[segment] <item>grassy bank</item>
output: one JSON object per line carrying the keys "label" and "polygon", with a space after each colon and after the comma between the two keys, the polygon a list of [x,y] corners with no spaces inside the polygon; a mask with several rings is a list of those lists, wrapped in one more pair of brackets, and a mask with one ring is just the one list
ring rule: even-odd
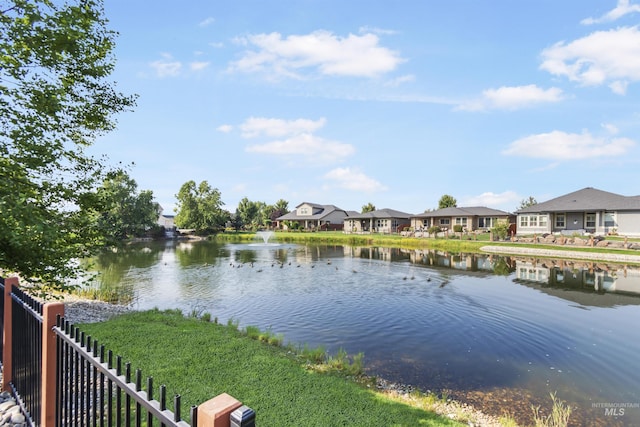
{"label": "grassy bank", "polygon": [[184,408],[199,404],[223,392],[229,393],[257,412],[256,424],[262,427],[275,426],[316,426],[337,425],[360,426],[459,426],[463,425],[425,410],[413,407],[386,397],[363,384],[349,379],[344,372],[338,374],[332,368],[320,369],[303,355],[304,351],[296,351],[288,347],[269,345],[258,339],[252,339],[232,324],[222,325],[184,316],[180,312],[152,310],[124,315],[102,323],[79,325],[81,329],[137,368],[143,369],[143,377],[153,376],[155,385],[166,384],[168,395],[181,394]]}
{"label": "grassy bank", "polygon": [[[488,243],[489,234],[479,234],[477,240],[469,240],[469,236],[464,236],[462,240],[459,238],[441,239],[405,237],[399,235],[377,234],[356,235],[330,231],[328,232],[276,232],[272,241],[283,243],[341,244],[356,246],[373,246],[396,247],[412,249],[429,248],[456,251],[478,252],[480,247]],[[255,233],[241,232],[227,232],[215,235],[215,240],[233,242],[253,242],[257,241]]]}
{"label": "grassy bank", "polygon": [[[480,248],[487,245],[500,246],[504,248],[504,252],[508,254],[508,248],[513,247],[537,249],[549,249],[561,251],[614,254],[640,255],[640,251],[635,250],[615,249],[603,247],[587,247],[540,244],[530,243],[490,242],[488,233],[480,233],[476,236],[470,235],[464,235],[461,240],[459,236],[444,238],[426,238],[404,237],[399,235],[369,234],[364,235],[346,234],[339,232],[276,232],[274,240],[283,243],[338,244],[357,246],[374,246],[393,247],[411,249],[434,249],[452,252],[462,252],[481,253]],[[255,233],[244,232],[236,233],[231,232],[217,235],[215,240],[237,242],[251,242],[256,241]],[[635,242],[640,241],[639,239],[628,239]],[[613,238],[610,240],[621,240]]]}

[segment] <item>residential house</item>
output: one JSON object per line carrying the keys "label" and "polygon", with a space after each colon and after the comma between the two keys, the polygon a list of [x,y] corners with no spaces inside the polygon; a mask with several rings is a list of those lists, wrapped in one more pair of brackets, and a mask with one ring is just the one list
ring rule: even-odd
{"label": "residential house", "polygon": [[411,214],[390,209],[382,209],[364,213],[353,213],[344,219],[344,233],[365,233],[369,232],[384,233],[395,233],[400,231],[405,227],[409,227]]}
{"label": "residential house", "polygon": [[158,225],[163,227],[167,230],[172,230],[176,227],[174,222],[175,216],[173,215],[169,215],[161,214],[158,219],[157,223]]}
{"label": "residential house", "polygon": [[460,225],[468,231],[483,230],[487,231],[492,228],[500,221],[505,221],[509,223],[514,219],[513,215],[507,212],[485,207],[450,207],[411,216],[411,226],[414,231],[425,231],[434,226],[438,226],[444,231],[452,230],[454,225]]}
{"label": "residential house", "polygon": [[324,205],[313,203],[303,202],[292,211],[276,219],[277,228],[287,229],[291,223],[298,223],[300,229],[342,229],[343,219],[348,216],[348,212],[333,205]]}
{"label": "residential house", "polygon": [[517,211],[517,235],[553,233],[572,234],[584,234],[588,233],[602,235],[613,233],[629,236],[640,236],[640,196],[625,196],[589,187],[556,198],[521,209]]}

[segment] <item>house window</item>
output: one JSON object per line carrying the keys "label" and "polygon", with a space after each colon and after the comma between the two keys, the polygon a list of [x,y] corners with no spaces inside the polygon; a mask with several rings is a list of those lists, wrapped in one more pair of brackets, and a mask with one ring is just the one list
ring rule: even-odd
{"label": "house window", "polygon": [[557,228],[564,229],[565,227],[566,222],[566,218],[564,213],[560,214],[556,214],[555,217],[555,228]]}
{"label": "house window", "polygon": [[385,219],[378,219],[377,222],[377,228],[386,228],[387,226],[388,221]]}
{"label": "house window", "polygon": [[540,215],[539,218],[539,226],[542,227],[547,227],[548,221],[548,217],[545,215]]}
{"label": "house window", "polygon": [[422,224],[423,222],[423,227],[427,228],[431,225],[429,225],[429,220],[427,219],[423,219]]}
{"label": "house window", "polygon": [[439,220],[439,224],[442,225],[446,225],[446,226],[450,225],[450,219],[448,218],[442,218]]}
{"label": "house window", "polygon": [[596,217],[595,213],[587,213],[585,216],[585,224],[586,228],[595,228],[596,224]]}
{"label": "house window", "polygon": [[308,208],[304,207],[305,208],[300,208],[299,213],[301,215],[308,215]]}
{"label": "house window", "polygon": [[455,224],[458,225],[466,226],[467,224],[467,217],[458,217],[456,218],[455,219]]}
{"label": "house window", "polygon": [[478,227],[481,228],[490,228],[494,226],[494,224],[496,224],[498,219],[497,218],[485,217],[479,217],[478,220]]}
{"label": "house window", "polygon": [[523,215],[519,217],[519,227],[531,227],[533,228],[542,227],[546,228],[548,223],[548,219],[547,215]]}
{"label": "house window", "polygon": [[607,227],[615,227],[616,225],[616,214],[613,212],[605,212],[604,215],[604,226]]}
{"label": "house window", "polygon": [[529,222],[528,221],[529,217],[524,215],[523,215],[518,219],[520,219],[520,223],[519,226],[522,227],[527,227],[529,226]]}

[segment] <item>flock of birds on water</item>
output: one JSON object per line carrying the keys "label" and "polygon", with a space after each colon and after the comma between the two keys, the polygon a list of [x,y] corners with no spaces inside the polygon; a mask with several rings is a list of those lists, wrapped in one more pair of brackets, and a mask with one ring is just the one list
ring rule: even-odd
{"label": "flock of birds on water", "polygon": [[[253,261],[244,263],[244,262],[235,264],[232,262],[228,263],[231,268],[241,268],[248,264],[250,268],[254,268],[255,264]],[[279,261],[275,261],[270,264],[273,269],[277,267],[282,269],[286,266],[292,266],[292,261],[287,263]],[[414,280],[417,278],[413,274],[409,276],[405,275],[401,280]],[[440,287],[444,287],[448,282],[447,280],[441,282]],[[263,268],[259,268],[255,271],[259,273],[263,272]],[[432,277],[427,277],[426,279],[427,283],[432,281]],[[300,268],[303,266],[300,264],[295,264],[295,268]],[[350,269],[353,274],[358,273],[358,271],[354,269]],[[332,265],[331,260],[327,260],[326,263],[328,265]],[[317,265],[313,264],[309,268],[314,269]],[[334,270],[338,271],[339,269],[336,265]]]}

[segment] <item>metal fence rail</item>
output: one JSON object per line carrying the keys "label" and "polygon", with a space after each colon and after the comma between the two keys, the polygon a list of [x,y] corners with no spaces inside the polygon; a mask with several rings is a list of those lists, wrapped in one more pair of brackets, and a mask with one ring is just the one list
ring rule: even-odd
{"label": "metal fence rail", "polygon": [[197,426],[197,407],[191,407],[191,425],[181,419],[180,408],[180,396],[176,395],[173,400],[174,412],[167,409],[166,387],[161,386],[158,391],[158,400],[154,399],[153,378],[146,378],[146,391],[142,389],[142,370],[136,370],[133,381],[130,363],[126,363],[123,370],[122,358],[117,355],[114,366],[113,354],[109,350],[105,356],[105,348],[97,342],[63,319],[59,319],[54,331],[57,336],[58,359],[57,374],[58,381],[56,425],[61,426],[125,426],[158,425],[174,427]]}
{"label": "metal fence rail", "polygon": [[12,331],[13,343],[12,348],[11,381],[10,385],[14,394],[18,398],[18,402],[34,425],[40,425],[42,386],[41,378],[42,356],[42,304],[18,288],[13,288],[11,293],[12,303]]}

